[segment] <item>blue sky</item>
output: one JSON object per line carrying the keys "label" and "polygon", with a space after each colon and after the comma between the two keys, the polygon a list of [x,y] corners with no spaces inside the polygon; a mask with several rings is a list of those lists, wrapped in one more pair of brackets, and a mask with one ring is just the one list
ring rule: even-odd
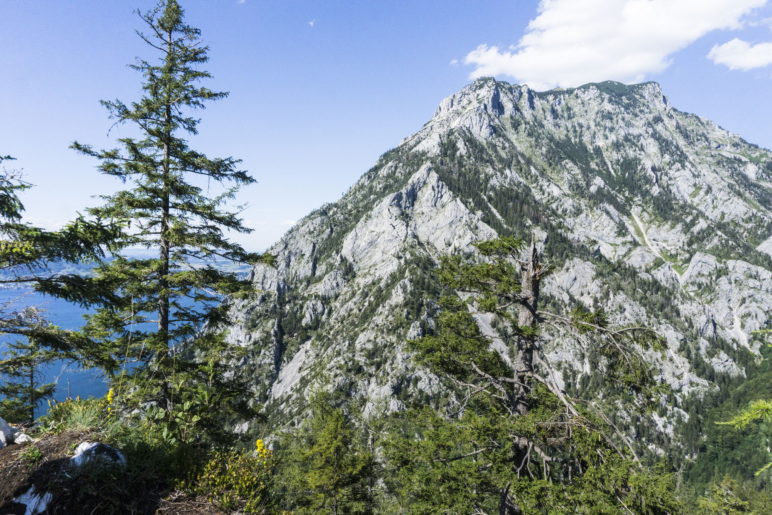
{"label": "blue sky", "polygon": [[[233,155],[259,182],[243,190],[238,200],[249,205],[243,217],[256,232],[239,240],[250,249],[261,250],[277,239],[296,220],[323,203],[335,200],[385,152],[428,121],[441,99],[463,87],[473,76],[493,74],[504,80],[527,83],[539,89],[610,79],[626,81],[657,80],[675,107],[709,118],[753,143],[772,149],[772,5],[766,0],[323,0],[182,0],[191,24],[200,28],[211,49],[208,69],[215,76],[209,87],[230,91],[231,96],[202,112],[201,134],[194,139],[194,147],[214,155]],[[30,221],[52,228],[74,216],[76,212],[99,202],[94,196],[116,190],[120,183],[95,171],[95,162],[68,149],[73,140],[106,147],[122,132],[118,128],[108,134],[111,123],[98,100],[117,98],[128,101],[138,97],[139,77],[125,65],[151,54],[133,32],[141,25],[133,10],[150,8],[155,1],[53,0],[0,0],[0,154],[14,155],[27,180],[36,186],[23,196]]]}

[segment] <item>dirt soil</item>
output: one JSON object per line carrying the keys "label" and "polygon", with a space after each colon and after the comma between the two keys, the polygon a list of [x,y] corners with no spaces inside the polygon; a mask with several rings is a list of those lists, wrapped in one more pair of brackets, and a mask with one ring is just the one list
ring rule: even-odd
{"label": "dirt soil", "polygon": [[[75,447],[84,440],[88,440],[90,432],[65,432],[58,434],[47,435],[39,441],[12,445],[0,449],[0,506],[0,510],[6,510],[7,506],[14,497],[19,495],[29,488],[33,474],[47,463],[52,463],[71,456]],[[29,450],[32,446],[37,447],[41,455],[40,459],[31,459]],[[0,511],[3,515],[7,511]]]}
{"label": "dirt soil", "polygon": [[[219,515],[224,513],[202,498],[190,496],[178,491],[134,492],[131,506],[112,503],[104,504],[99,500],[99,485],[82,484],[67,474],[69,460],[76,446],[84,441],[97,439],[92,432],[67,431],[59,434],[49,434],[34,442],[8,446],[0,450],[0,515],[25,514],[25,506],[13,502],[14,498],[27,491],[32,484],[49,485],[56,496],[45,513],[74,513],[74,505],[84,509],[86,513],[123,513],[181,515],[185,514],[202,515]],[[121,481],[121,477],[105,474],[103,486],[110,487],[110,481]],[[96,511],[89,509],[92,500],[98,501]],[[39,450],[39,454],[29,450],[34,446]]]}
{"label": "dirt soil", "polygon": [[220,511],[205,499],[198,497],[191,497],[183,492],[175,491],[170,494],[160,502],[156,514],[171,515],[184,515],[188,514],[197,515],[223,515],[227,512]]}

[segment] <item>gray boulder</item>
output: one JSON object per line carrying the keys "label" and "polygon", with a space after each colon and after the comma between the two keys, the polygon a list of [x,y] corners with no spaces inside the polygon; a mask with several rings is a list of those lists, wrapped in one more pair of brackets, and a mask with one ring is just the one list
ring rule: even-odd
{"label": "gray boulder", "polygon": [[106,444],[97,442],[83,442],[75,449],[75,455],[69,460],[72,466],[79,468],[87,464],[97,462],[110,465],[118,465],[123,468],[127,465],[127,461],[123,453],[112,447]]}
{"label": "gray boulder", "polygon": [[14,443],[16,434],[18,433],[18,430],[10,426],[4,419],[0,417],[0,449],[6,446]]}

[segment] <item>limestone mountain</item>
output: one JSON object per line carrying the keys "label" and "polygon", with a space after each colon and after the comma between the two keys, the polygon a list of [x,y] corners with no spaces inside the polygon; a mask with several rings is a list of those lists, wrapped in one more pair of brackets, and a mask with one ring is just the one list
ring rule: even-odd
{"label": "limestone mountain", "polygon": [[[667,403],[647,421],[663,439],[672,434],[674,425],[688,420],[694,401],[744,373],[761,345],[760,329],[769,328],[772,299],[772,152],[747,142],[707,120],[672,108],[656,83],[628,85],[607,82],[545,92],[483,78],[444,100],[429,123],[386,154],[337,202],[323,206],[305,217],[269,250],[277,256],[278,267],[256,266],[251,275],[260,299],[234,303],[229,342],[246,348],[247,355],[233,370],[250,378],[254,403],[262,405],[270,420],[285,423],[303,415],[305,401],[314,388],[338,390],[367,416],[401,409],[409,403],[436,400],[444,395],[436,378],[414,365],[404,343],[432,330],[440,288],[430,272],[442,254],[470,251],[470,243],[504,234],[536,239],[553,272],[544,282],[543,297],[548,307],[565,311],[578,303],[606,309],[612,324],[643,324],[656,330],[668,342],[665,355],[650,355],[661,376],[674,390]],[[603,369],[573,335],[546,326],[541,340],[565,388],[591,394]],[[480,328],[498,345],[495,321],[479,317]],[[639,414],[619,414],[626,422],[639,423]]]}

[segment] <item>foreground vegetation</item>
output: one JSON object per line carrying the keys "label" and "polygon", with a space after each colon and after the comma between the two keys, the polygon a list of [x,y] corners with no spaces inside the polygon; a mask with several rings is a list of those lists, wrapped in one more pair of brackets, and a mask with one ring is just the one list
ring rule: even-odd
{"label": "foreground vegetation", "polygon": [[[49,461],[51,442],[65,442],[65,454],[85,439],[106,442],[121,450],[127,456],[128,468],[86,470],[71,478],[51,477],[48,484],[67,495],[56,507],[102,513],[153,513],[157,510],[180,509],[198,513],[234,512],[247,513],[496,513],[501,502],[499,477],[509,477],[508,495],[523,507],[522,513],[692,513],[696,514],[765,513],[771,495],[726,477],[695,498],[677,489],[674,475],[658,468],[647,468],[607,456],[599,467],[589,463],[584,475],[564,484],[547,478],[524,478],[506,474],[506,462],[486,464],[473,449],[482,432],[497,438],[491,419],[482,421],[479,414],[450,420],[428,409],[399,414],[388,419],[363,422],[335,405],[337,400],[329,394],[317,394],[312,401],[312,414],[296,432],[278,435],[268,446],[263,439],[216,444],[203,438],[185,442],[164,437],[163,423],[144,417],[124,417],[113,411],[107,399],[72,400],[54,405],[48,415],[40,419],[35,442],[26,445],[21,454],[27,475]],[[627,511],[608,493],[622,495]],[[588,452],[599,443],[586,442]],[[0,465],[8,465],[0,451]]]}

